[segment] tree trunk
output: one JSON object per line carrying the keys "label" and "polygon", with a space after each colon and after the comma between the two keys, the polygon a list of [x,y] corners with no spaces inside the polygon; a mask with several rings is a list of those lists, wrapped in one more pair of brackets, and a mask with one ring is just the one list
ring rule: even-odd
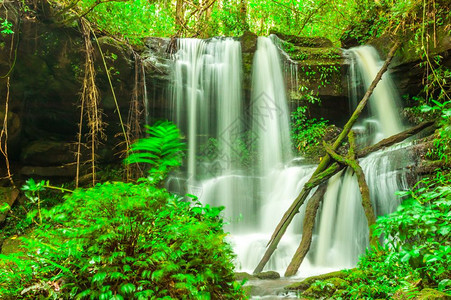
{"label": "tree trunk", "polygon": [[369,188],[366,182],[364,173],[357,160],[355,156],[355,141],[353,131],[350,131],[348,136],[349,144],[350,144],[349,153],[348,157],[344,157],[339,155],[334,151],[324,142],[324,147],[327,153],[335,160],[340,163],[345,164],[352,168],[355,173],[357,178],[362,200],[362,204],[367,219],[369,230],[369,234],[370,244],[373,246],[377,246],[377,239],[373,235],[373,226],[376,222],[376,218],[372,204],[370,199],[370,195]]}
{"label": "tree trunk", "polygon": [[407,130],[387,138],[382,140],[376,144],[365,148],[357,152],[357,157],[363,157],[371,153],[386,147],[393,145],[406,139],[414,135],[427,128],[435,129],[436,126],[435,121],[427,121],[418,125]]}
{"label": "tree trunk", "polygon": [[286,277],[295,275],[297,271],[302,263],[307,253],[310,248],[315,220],[318,208],[326,190],[327,186],[324,182],[319,187],[315,193],[308,202],[307,205],[303,222],[303,229],[302,240],[291,261],[286,271],[284,276]]}

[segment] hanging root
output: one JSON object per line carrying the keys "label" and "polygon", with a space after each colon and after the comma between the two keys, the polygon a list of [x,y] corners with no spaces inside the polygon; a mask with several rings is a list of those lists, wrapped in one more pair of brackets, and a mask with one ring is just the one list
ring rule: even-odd
{"label": "hanging root", "polygon": [[15,188],[15,184],[13,180],[10,165],[8,153],[8,121],[9,101],[10,81],[10,77],[7,77],[7,84],[6,82],[7,88],[6,100],[5,109],[5,113],[3,123],[3,127],[0,133],[0,153],[4,156],[5,160],[6,170],[7,171],[6,178],[10,181],[11,185],[11,186]]}
{"label": "hanging root", "polygon": [[99,106],[100,102],[99,92],[95,82],[94,49],[91,40],[91,28],[87,20],[81,17],[81,27],[83,32],[85,44],[85,69],[81,99],[81,112],[78,137],[77,156],[77,167],[76,186],[78,186],[79,180],[81,156],[82,132],[82,126],[83,116],[86,115],[87,119],[88,132],[87,135],[87,146],[90,151],[90,157],[89,161],[92,180],[92,185],[95,185],[96,181],[96,150],[99,145],[106,137],[104,131],[104,123],[102,120],[102,110]]}
{"label": "hanging root", "polygon": [[9,57],[11,64],[9,71],[4,75],[0,76],[0,79],[6,78],[6,89],[5,110],[3,122],[3,126],[0,132],[0,152],[5,159],[6,171],[6,179],[8,179],[12,187],[16,187],[12,176],[8,152],[8,114],[9,110],[10,90],[10,76],[15,66],[16,61],[17,57],[17,52],[18,42],[16,42],[16,46],[14,46],[15,42],[14,41],[15,34],[11,34],[11,45],[10,50]]}
{"label": "hanging root", "polygon": [[[134,141],[140,138],[142,133],[141,129],[141,125],[144,102],[145,92],[145,84],[144,75],[145,69],[139,54],[133,51],[135,63],[135,67],[134,86],[130,103],[129,112],[126,127],[127,131],[126,132],[129,141]],[[144,174],[139,164],[126,164],[126,171],[127,181],[138,178]],[[124,156],[128,157],[130,153],[126,151]]]}

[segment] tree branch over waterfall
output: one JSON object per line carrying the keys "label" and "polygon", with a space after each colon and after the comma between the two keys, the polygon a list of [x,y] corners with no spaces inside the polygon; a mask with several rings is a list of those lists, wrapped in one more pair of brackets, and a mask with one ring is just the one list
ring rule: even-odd
{"label": "tree branch over waterfall", "polygon": [[311,244],[314,225],[317,212],[322,199],[323,199],[327,186],[324,182],[317,190],[308,202],[303,222],[303,231],[302,238],[301,242],[294,255],[286,271],[284,276],[286,277],[295,275],[297,271],[302,263],[309,249]]}
{"label": "tree branch over waterfall", "polygon": [[362,204],[367,220],[369,229],[370,243],[371,245],[376,246],[377,239],[373,235],[373,231],[372,227],[376,221],[376,217],[371,203],[369,190],[368,186],[366,182],[364,173],[355,156],[355,139],[353,131],[351,130],[348,135],[348,139],[350,146],[348,156],[344,157],[336,153],[330,146],[323,142],[323,145],[326,151],[333,159],[342,164],[344,164],[352,168],[356,174],[357,178],[362,199]]}
{"label": "tree branch over waterfall", "polygon": [[[299,212],[299,209],[305,201],[312,188],[312,180],[322,176],[325,170],[330,172],[330,168],[334,165],[330,166],[331,158],[329,154],[326,154],[308,182],[304,186],[304,187],[298,196],[284,215],[275,230],[268,244],[269,245],[262,259],[254,271],[254,273],[258,273],[262,271],[267,262],[275,250],[283,235],[296,214]],[[386,60],[354,112],[346,124],[343,130],[331,147],[332,150],[337,150],[344,140],[366,105],[375,88],[388,68],[395,53],[399,46],[399,42],[396,42],[389,52]],[[338,168],[338,165],[334,168]]]}

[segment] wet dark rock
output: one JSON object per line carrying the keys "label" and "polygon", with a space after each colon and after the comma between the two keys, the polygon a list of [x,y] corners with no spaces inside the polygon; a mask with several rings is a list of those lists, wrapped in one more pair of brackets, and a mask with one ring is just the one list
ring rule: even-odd
{"label": "wet dark rock", "polygon": [[[0,187],[0,208],[4,206],[6,204],[10,207],[12,207],[19,197],[19,190],[11,187]],[[8,211],[5,211],[1,212],[0,210],[0,224],[2,224],[6,218],[8,214]]]}
{"label": "wet dark rock", "polygon": [[71,146],[71,144],[59,141],[38,140],[28,144],[23,150],[22,153],[21,160],[23,164],[35,166],[59,166],[61,165],[75,162],[75,148]]}
{"label": "wet dark rock", "polygon": [[265,271],[267,272],[262,272],[254,275],[256,276],[254,277],[258,277],[256,278],[266,280],[269,279],[276,279],[280,278],[280,274],[274,271]]}
{"label": "wet dark rock", "polygon": [[242,52],[245,53],[253,53],[256,51],[257,45],[257,41],[258,37],[256,34],[249,31],[246,31],[240,38]]}

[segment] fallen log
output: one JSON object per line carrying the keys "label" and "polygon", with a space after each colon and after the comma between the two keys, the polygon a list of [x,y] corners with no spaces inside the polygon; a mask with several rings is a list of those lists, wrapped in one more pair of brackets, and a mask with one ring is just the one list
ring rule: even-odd
{"label": "fallen log", "polygon": [[331,147],[325,143],[323,143],[325,149],[328,154],[336,161],[342,164],[344,164],[352,168],[356,175],[362,200],[362,204],[368,224],[369,230],[370,244],[373,246],[377,246],[377,238],[374,237],[373,232],[373,226],[376,222],[376,218],[372,204],[370,200],[370,195],[369,188],[366,182],[364,173],[356,158],[355,153],[355,140],[354,136],[353,131],[350,131],[348,135],[348,139],[350,146],[348,156],[346,157],[341,156],[331,149]]}
{"label": "fallen log", "polygon": [[[365,148],[357,152],[356,157],[361,158],[366,156],[372,153],[390,146],[403,141],[408,138],[414,135],[424,131],[428,132],[432,132],[437,126],[434,121],[428,121],[420,124],[388,138],[382,140],[376,144]],[[329,168],[313,177],[304,185],[310,190],[326,181],[331,177],[337,173],[344,168],[344,165],[333,162],[329,167]],[[292,271],[288,272],[288,268],[284,276],[292,276],[297,272],[291,273]],[[305,254],[303,258],[299,257],[299,267],[305,257]],[[305,244],[308,243],[308,240],[303,241],[305,232],[303,234],[303,238],[301,242]],[[299,251],[300,246],[296,253]],[[296,261],[293,263],[297,263]]]}
{"label": "fallen log", "polygon": [[[328,165],[329,166],[331,158],[329,154],[326,154],[321,161],[311,178],[304,187],[298,196],[284,215],[275,230],[268,244],[269,245],[263,257],[255,269],[253,273],[260,273],[275,250],[283,235],[296,214],[298,213],[301,206],[305,201],[312,188],[312,179],[315,178],[325,170],[329,170]],[[363,110],[379,81],[381,80],[382,76],[386,71],[400,43],[396,42],[390,51],[384,64],[378,73],[347,123],[346,123],[343,130],[330,148],[336,151],[346,137]]]}
{"label": "fallen log", "polygon": [[303,222],[303,229],[302,240],[293,257],[284,275],[285,277],[292,276],[296,274],[306,255],[310,247],[312,239],[314,225],[317,211],[325,193],[327,187],[328,186],[324,183],[319,186],[317,190],[314,194],[310,199],[307,204]]}
{"label": "fallen log", "polygon": [[374,145],[368,146],[357,152],[357,157],[360,158],[366,156],[371,153],[387,147],[391,146],[404,140],[426,129],[428,130],[437,128],[437,125],[435,121],[426,121],[407,130],[387,138],[382,140]]}

